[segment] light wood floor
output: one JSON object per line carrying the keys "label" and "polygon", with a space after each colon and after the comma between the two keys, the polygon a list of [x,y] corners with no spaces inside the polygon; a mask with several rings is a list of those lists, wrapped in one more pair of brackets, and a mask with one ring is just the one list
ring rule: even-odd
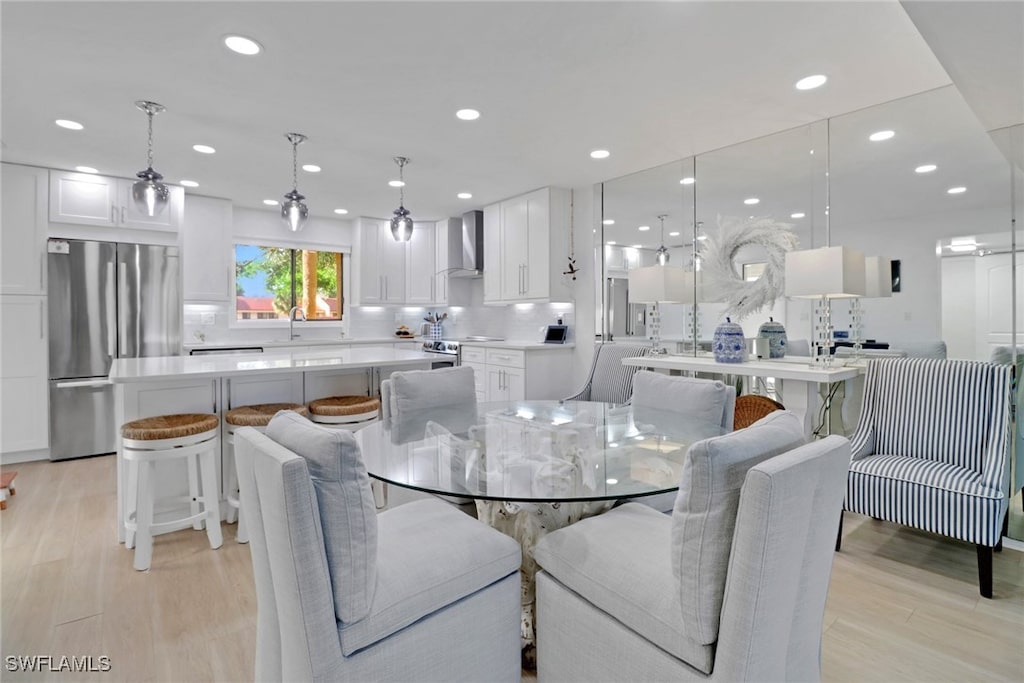
{"label": "light wood floor", "polygon": [[[93,680],[160,681],[253,680],[256,608],[248,547],[234,542],[234,526],[225,526],[225,546],[211,552],[204,533],[185,530],[157,538],[150,572],[133,571],[131,554],[115,542],[115,459],[109,456],[61,463],[18,464],[17,494],[0,515],[0,613],[2,625],[0,668],[8,655],[108,655],[113,669],[108,674],[92,674]],[[835,556],[823,641],[823,673],[825,681],[960,681],[1021,680],[1024,675],[1024,553],[1007,550],[995,557],[994,601],[979,598],[976,583],[976,556],[972,546],[847,514],[843,551]],[[91,680],[87,674],[28,675],[0,670],[3,681],[44,678],[65,681]]]}

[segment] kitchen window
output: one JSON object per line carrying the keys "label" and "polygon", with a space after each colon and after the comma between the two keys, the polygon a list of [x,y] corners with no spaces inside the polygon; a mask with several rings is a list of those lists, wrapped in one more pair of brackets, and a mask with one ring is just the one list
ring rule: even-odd
{"label": "kitchen window", "polygon": [[343,253],[321,250],[303,249],[245,244],[236,244],[234,249],[235,263],[236,317],[237,321],[287,319],[289,311],[293,306],[299,306],[306,315],[307,320],[341,321],[343,309]]}

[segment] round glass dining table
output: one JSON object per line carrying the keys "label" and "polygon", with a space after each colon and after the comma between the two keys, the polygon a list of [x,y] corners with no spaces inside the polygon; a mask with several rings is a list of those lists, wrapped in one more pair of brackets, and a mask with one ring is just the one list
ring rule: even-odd
{"label": "round glass dining table", "polygon": [[595,402],[535,400],[453,405],[403,412],[355,432],[369,476],[389,484],[476,503],[478,519],[517,539],[523,548],[521,575],[523,610],[522,634],[524,666],[535,666],[535,646],[533,622],[535,564],[533,546],[546,533],[609,509],[618,501],[671,493],[679,488],[686,450],[693,442],[725,433],[722,425],[689,418],[681,412]]}

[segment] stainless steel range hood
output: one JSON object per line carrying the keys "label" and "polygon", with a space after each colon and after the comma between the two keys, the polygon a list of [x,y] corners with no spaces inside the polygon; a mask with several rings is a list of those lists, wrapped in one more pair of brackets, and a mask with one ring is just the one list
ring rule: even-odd
{"label": "stainless steel range hood", "polygon": [[484,267],[483,244],[484,237],[483,212],[477,210],[463,213],[461,230],[455,229],[449,229],[449,277],[481,277]]}

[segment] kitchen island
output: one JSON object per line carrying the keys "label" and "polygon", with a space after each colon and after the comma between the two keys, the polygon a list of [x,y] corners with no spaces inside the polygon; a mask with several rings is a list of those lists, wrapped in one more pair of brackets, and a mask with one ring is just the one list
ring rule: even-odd
{"label": "kitchen island", "polygon": [[[287,402],[302,403],[332,395],[379,395],[379,382],[397,370],[430,369],[438,356],[417,351],[396,349],[389,345],[293,351],[282,349],[262,353],[198,356],[177,356],[115,359],[108,377],[115,387],[114,425],[119,434],[120,425],[139,418],[178,413],[210,413],[221,415],[233,407],[250,404]],[[118,496],[117,523],[118,540],[123,542],[127,474],[118,436],[117,475]],[[167,487],[160,489],[159,495],[176,495],[185,493],[187,480],[183,464],[178,476],[171,471],[157,479]],[[221,454],[218,448],[218,469],[224,482]],[[182,463],[168,463],[169,468]]]}

